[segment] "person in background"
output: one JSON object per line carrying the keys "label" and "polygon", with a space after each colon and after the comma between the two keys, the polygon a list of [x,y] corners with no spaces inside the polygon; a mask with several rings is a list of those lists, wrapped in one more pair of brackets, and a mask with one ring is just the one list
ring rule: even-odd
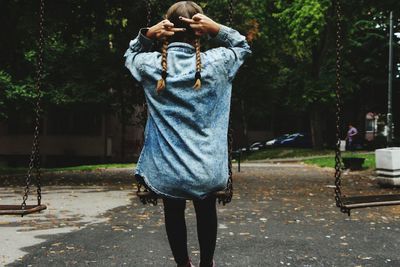
{"label": "person in background", "polygon": [[348,128],[349,126],[349,130],[348,130],[346,139],[347,143],[347,149],[351,151],[355,150],[354,149],[354,141],[358,133],[358,130],[351,124],[353,123],[349,123]]}

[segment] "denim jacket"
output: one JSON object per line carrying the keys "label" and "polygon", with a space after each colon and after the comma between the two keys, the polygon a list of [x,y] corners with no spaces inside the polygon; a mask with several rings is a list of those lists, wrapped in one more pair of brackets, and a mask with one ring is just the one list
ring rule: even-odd
{"label": "denim jacket", "polygon": [[199,90],[193,89],[195,78],[196,67],[195,48],[188,43],[176,42],[168,44],[166,89],[157,94],[156,85],[161,76],[162,71],[161,62],[161,53],[151,51],[154,42],[147,38],[141,30],[135,39],[130,41],[129,46],[125,54],[125,65],[130,71],[135,79],[139,81],[143,86],[148,107],[148,117],[145,129],[145,138],[143,147],[134,173],[141,176],[146,184],[156,193],[164,197],[183,199],[202,199],[211,193],[226,188],[228,176],[228,160],[227,137],[231,98],[232,80],[246,57],[251,53],[250,48],[245,38],[237,31],[221,24],[220,32],[214,38],[219,43],[220,47],[208,50],[201,54],[201,77],[202,85]]}

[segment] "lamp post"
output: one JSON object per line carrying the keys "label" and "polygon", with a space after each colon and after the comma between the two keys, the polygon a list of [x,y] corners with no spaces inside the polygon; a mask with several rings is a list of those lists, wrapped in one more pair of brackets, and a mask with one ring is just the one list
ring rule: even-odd
{"label": "lamp post", "polygon": [[392,143],[393,139],[393,129],[394,131],[392,116],[392,97],[393,65],[393,11],[391,11],[390,14],[390,20],[389,41],[389,49],[388,80],[388,102],[387,123],[388,130],[387,139],[387,143],[389,147]]}

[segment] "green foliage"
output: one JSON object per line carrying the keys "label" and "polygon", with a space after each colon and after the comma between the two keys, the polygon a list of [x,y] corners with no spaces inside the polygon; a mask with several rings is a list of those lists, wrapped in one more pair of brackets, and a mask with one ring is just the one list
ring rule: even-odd
{"label": "green foliage", "polygon": [[275,4],[277,8],[277,12],[273,14],[273,17],[277,18],[281,25],[284,31],[284,37],[288,43],[286,47],[288,53],[290,53],[300,58],[306,58],[311,56],[312,48],[319,43],[322,32],[327,23],[327,13],[328,9],[331,5],[331,1],[327,0],[297,0],[293,1],[283,0],[278,0]]}
{"label": "green foliage", "polygon": [[0,69],[0,88],[2,89],[0,92],[0,120],[8,117],[7,107],[14,105],[20,104],[21,105],[26,104],[26,102],[31,102],[35,99],[37,95],[32,88],[33,84],[31,80],[27,80],[27,83],[13,83],[11,75]]}
{"label": "green foliage", "polygon": [[11,81],[11,76],[9,74],[2,70],[0,70],[0,85],[2,89],[8,90],[13,87],[13,85]]}

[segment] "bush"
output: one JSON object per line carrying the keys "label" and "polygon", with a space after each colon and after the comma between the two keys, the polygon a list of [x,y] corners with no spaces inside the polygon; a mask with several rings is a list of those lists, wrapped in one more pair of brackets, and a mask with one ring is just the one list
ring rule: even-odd
{"label": "bush", "polygon": [[387,147],[387,140],[386,136],[380,135],[379,135],[371,142],[372,148],[373,150],[381,148],[383,148]]}
{"label": "bush", "polygon": [[392,146],[400,147],[400,137],[396,137],[398,138],[394,138],[393,141]]}
{"label": "bush", "polygon": [[[369,150],[373,150],[381,148],[384,148],[388,146],[387,139],[387,137],[382,135],[378,135],[374,140],[370,142],[366,142],[366,148]],[[394,138],[392,143],[390,146],[400,147],[400,138],[396,137],[398,138]]]}

